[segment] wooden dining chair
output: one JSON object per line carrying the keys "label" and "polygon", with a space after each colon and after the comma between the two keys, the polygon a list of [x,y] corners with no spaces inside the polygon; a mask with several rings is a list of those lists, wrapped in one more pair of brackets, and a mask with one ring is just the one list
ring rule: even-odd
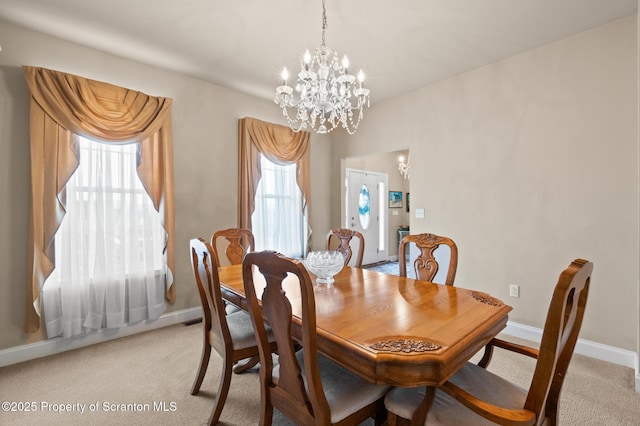
{"label": "wooden dining chair", "polygon": [[413,264],[416,277],[419,280],[432,281],[438,272],[440,265],[436,259],[434,252],[441,246],[448,246],[450,250],[449,265],[444,285],[453,285],[457,268],[458,256],[458,250],[454,241],[450,238],[427,233],[411,234],[404,237],[401,241],[399,247],[399,275],[407,277],[407,268],[405,259],[407,247],[412,243],[419,249],[419,253]]}
{"label": "wooden dining chair", "polygon": [[[371,417],[376,418],[376,424],[382,424],[385,415],[383,401],[389,386],[371,384],[318,353],[316,331],[316,316],[314,288],[308,273],[302,263],[274,252],[265,251],[247,254],[243,263],[243,281],[250,314],[257,334],[261,365],[260,372],[261,405],[260,416],[260,425],[271,425],[274,406],[298,425],[357,425]],[[296,351],[292,335],[292,308],[288,295],[301,301],[301,350]],[[274,365],[265,327],[265,321],[271,325],[278,344],[278,364]],[[259,302],[256,294],[254,278],[267,282]],[[288,277],[288,281],[283,290],[283,280]]]}
{"label": "wooden dining chair", "polygon": [[[246,364],[236,365],[235,373],[240,373],[252,367],[259,361],[257,344],[251,320],[247,312],[239,311],[229,314],[225,314],[225,307],[222,297],[218,273],[218,267],[211,245],[201,238],[197,238],[190,241],[192,265],[203,311],[203,348],[199,367],[191,389],[191,395],[198,394],[209,363],[212,348],[222,356],[223,369],[213,407],[209,420],[210,425],[217,423],[225,402],[229,390],[233,366],[243,359],[250,359]],[[266,335],[267,343],[275,351],[275,340],[269,328]]]}
{"label": "wooden dining chair", "polygon": [[327,250],[337,250],[344,256],[344,265],[347,266],[351,259],[353,254],[352,241],[354,237],[357,242],[357,250],[355,260],[354,267],[359,268],[362,266],[365,244],[364,236],[359,231],[345,228],[338,228],[336,229],[331,229],[326,236],[327,246]]}
{"label": "wooden dining chair", "polygon": [[[583,319],[593,267],[593,263],[577,258],[561,273],[550,303],[539,350],[493,338],[486,347],[484,355],[477,365],[469,362],[437,390],[434,402],[428,412],[425,425],[475,425],[489,424],[528,425],[557,425],[559,396],[571,357],[573,353]],[[528,391],[487,370],[495,346],[537,359],[533,377]],[[389,413],[389,425],[408,424],[425,393],[425,388],[418,389],[394,388],[386,397],[385,404]]]}
{"label": "wooden dining chair", "polygon": [[[241,264],[244,257],[247,253],[255,250],[255,245],[254,236],[251,230],[243,228],[230,228],[219,230],[214,233],[211,239],[211,246],[213,247],[218,265],[223,266],[227,264],[236,265]],[[219,255],[224,248],[224,257]]]}

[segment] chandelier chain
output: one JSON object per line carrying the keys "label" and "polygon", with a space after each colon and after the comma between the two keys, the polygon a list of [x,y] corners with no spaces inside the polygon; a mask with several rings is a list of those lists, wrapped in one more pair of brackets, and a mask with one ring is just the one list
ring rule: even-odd
{"label": "chandelier chain", "polygon": [[327,28],[327,20],[326,13],[325,0],[323,0],[322,4],[323,8],[322,25],[322,35],[321,46],[325,47],[326,46],[325,41],[325,32]]}

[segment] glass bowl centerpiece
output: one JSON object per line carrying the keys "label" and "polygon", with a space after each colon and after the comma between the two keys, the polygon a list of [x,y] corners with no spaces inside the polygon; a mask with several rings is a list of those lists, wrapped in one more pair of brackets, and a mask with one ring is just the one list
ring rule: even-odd
{"label": "glass bowl centerpiece", "polygon": [[342,270],[344,266],[344,259],[342,254],[337,251],[311,251],[303,262],[308,271],[317,276],[316,282],[331,285],[334,281],[334,276]]}

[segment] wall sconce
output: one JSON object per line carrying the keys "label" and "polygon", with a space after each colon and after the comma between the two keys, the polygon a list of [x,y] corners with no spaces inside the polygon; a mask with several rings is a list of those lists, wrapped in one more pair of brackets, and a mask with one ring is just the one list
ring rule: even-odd
{"label": "wall sconce", "polygon": [[410,154],[407,158],[406,163],[403,155],[398,158],[398,169],[404,179],[409,179],[410,177]]}

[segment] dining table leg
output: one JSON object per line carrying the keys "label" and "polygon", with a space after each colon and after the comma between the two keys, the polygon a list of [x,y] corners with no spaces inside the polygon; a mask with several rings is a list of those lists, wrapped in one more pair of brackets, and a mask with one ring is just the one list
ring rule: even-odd
{"label": "dining table leg", "polygon": [[419,406],[414,413],[411,422],[411,426],[423,426],[425,422],[427,414],[433,403],[435,398],[437,387],[433,386],[426,386],[426,390],[425,395],[423,400]]}

